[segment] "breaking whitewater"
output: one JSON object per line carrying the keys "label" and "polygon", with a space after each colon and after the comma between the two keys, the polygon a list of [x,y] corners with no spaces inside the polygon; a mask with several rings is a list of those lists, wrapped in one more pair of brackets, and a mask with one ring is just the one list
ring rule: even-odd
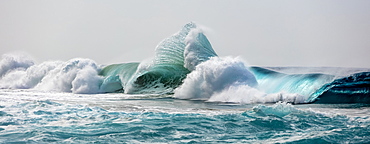
{"label": "breaking whitewater", "polygon": [[17,54],[4,54],[0,62],[0,143],[169,143],[370,143],[370,69],[360,68],[316,68],[294,67],[249,67],[240,57],[221,57],[215,52],[207,38],[196,24],[188,23],[177,33],[163,40],[155,49],[154,58],[142,62],[114,64],[103,66],[89,59],[78,58],[67,61],[50,61],[37,64],[29,57]]}

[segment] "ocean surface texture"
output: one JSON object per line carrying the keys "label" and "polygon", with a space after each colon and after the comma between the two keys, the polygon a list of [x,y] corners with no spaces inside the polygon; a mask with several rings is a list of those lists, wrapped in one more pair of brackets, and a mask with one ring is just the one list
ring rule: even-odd
{"label": "ocean surface texture", "polygon": [[100,65],[89,59],[77,58],[66,61],[50,61],[37,63],[27,56],[19,54],[4,54],[0,62],[0,143],[370,143],[370,69],[364,68],[304,67],[268,67],[248,66],[241,57],[226,57],[218,56],[201,29],[194,23],[188,23],[178,32],[159,43],[155,49],[154,58],[145,61],[107,65]]}

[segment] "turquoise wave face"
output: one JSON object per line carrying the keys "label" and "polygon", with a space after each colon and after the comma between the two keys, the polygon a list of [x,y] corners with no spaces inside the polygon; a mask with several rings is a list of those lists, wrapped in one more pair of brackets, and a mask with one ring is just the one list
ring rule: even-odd
{"label": "turquoise wave face", "polygon": [[130,85],[126,88],[126,93],[148,93],[155,94],[164,93],[162,94],[168,93],[172,93],[173,89],[181,85],[182,81],[186,76],[189,72],[189,70],[188,70],[181,65],[157,65],[153,67],[152,67],[148,70],[142,71],[136,74],[131,81]]}
{"label": "turquoise wave face", "polygon": [[339,115],[322,114],[309,110],[304,110],[298,109],[289,104],[283,103],[268,106],[264,105],[258,105],[244,112],[204,114],[200,113],[136,112],[108,111],[99,107],[90,107],[79,105],[70,105],[48,101],[35,101],[6,106],[0,106],[0,113],[1,118],[0,129],[0,143],[7,143],[118,143],[165,143],[169,142],[180,143],[285,143],[370,143],[370,122],[362,117],[350,117]]}
{"label": "turquoise wave face", "polygon": [[[252,67],[251,70],[253,72],[257,79],[259,86],[260,89],[268,93],[275,93],[283,91],[290,93],[295,93],[299,94],[306,99],[310,96],[315,93],[316,90],[320,88],[324,85],[333,81],[335,76],[331,75],[317,73],[315,74],[286,74],[259,67]],[[309,102],[311,101],[307,101],[305,102]]]}
{"label": "turquoise wave face", "polygon": [[139,64],[140,63],[125,63],[123,64],[115,64],[104,67],[105,68],[100,71],[99,75],[101,75],[105,77],[100,87],[101,91],[108,92],[112,92],[123,91],[124,87],[129,80],[136,71]]}
{"label": "turquoise wave face", "polygon": [[162,64],[153,66],[146,70],[138,70],[139,63],[129,63],[127,64],[121,64],[111,65],[104,68],[100,74],[105,77],[101,86],[101,90],[105,92],[114,92],[137,93],[150,93],[154,94],[163,93],[171,93],[173,89],[179,86],[182,82],[182,81],[190,71],[182,66],[183,65],[167,64],[168,65]]}
{"label": "turquoise wave face", "polygon": [[207,38],[197,26],[193,23],[187,23],[177,34],[165,39],[156,47],[155,56],[152,60],[139,63],[116,64],[105,67],[100,73],[104,78],[101,88],[101,92],[111,92],[122,91],[126,93],[172,93],[173,89],[179,86],[188,73],[195,68],[195,66],[202,62],[207,60],[211,57],[217,56]]}
{"label": "turquoise wave face", "polygon": [[314,74],[287,74],[281,73],[267,69],[258,67],[252,67],[251,70],[255,75],[258,81],[260,89],[261,89],[269,93],[275,93],[281,91],[292,93],[297,93],[305,97],[305,103],[370,103],[370,72],[363,72],[357,73],[347,76],[341,76],[341,78],[335,78],[339,76],[318,73]]}
{"label": "turquoise wave face", "polygon": [[356,73],[351,75],[347,77],[337,79],[330,83],[325,84],[324,86],[319,89],[313,94],[311,95],[310,99],[311,101],[315,101],[317,103],[370,103],[370,72],[362,72],[360,73]]}

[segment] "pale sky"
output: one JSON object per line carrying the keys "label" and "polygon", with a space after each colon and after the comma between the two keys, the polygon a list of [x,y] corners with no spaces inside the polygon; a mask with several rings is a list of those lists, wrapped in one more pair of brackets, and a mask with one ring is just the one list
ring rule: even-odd
{"label": "pale sky", "polygon": [[106,64],[139,61],[153,57],[156,45],[163,39],[179,31],[183,25],[192,21],[207,27],[206,35],[219,56],[240,56],[251,65],[264,66],[320,66],[343,67],[359,67],[370,68],[370,0],[301,0],[297,1],[263,0],[182,0],[134,0],[130,1],[114,0],[0,0],[0,54],[16,51],[22,51],[30,55],[39,62],[50,60],[67,60],[78,57],[93,59],[100,64]]}

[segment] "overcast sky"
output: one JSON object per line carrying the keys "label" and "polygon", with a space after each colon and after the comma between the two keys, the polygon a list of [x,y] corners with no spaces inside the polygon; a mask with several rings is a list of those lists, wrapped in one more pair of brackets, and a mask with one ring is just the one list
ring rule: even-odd
{"label": "overcast sky", "polygon": [[0,0],[0,55],[17,50],[26,52],[40,62],[48,60],[67,60],[78,57],[93,59],[100,64],[108,64],[143,60],[153,56],[156,45],[163,39],[179,31],[184,24],[192,21],[207,27],[206,35],[219,56],[242,56],[250,65],[269,66],[323,66],[346,67],[365,67],[370,68],[370,0],[301,0],[297,1],[263,0],[250,1],[246,0],[185,0],[181,1],[177,0],[134,0],[130,1],[116,0],[26,0]]}

